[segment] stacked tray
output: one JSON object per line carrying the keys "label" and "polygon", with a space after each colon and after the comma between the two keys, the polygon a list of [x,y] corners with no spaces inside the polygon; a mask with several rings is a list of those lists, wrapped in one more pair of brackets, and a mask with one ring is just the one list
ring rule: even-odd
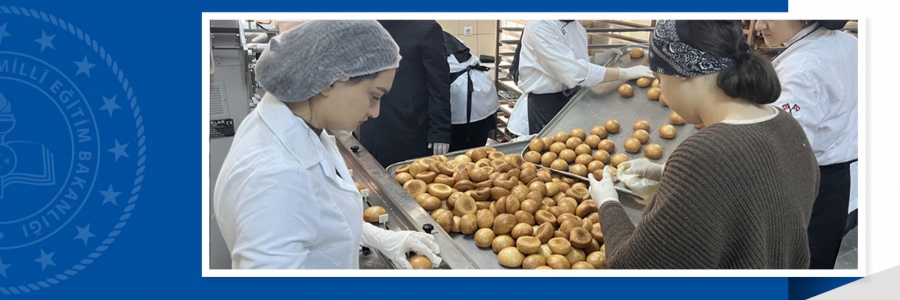
{"label": "stacked tray", "polygon": [[[648,159],[653,162],[662,164],[666,161],[678,144],[698,130],[692,124],[676,125],[670,123],[669,117],[673,110],[663,105],[658,101],[648,99],[647,92],[651,87],[639,88],[634,80],[628,81],[634,91],[633,97],[624,98],[619,94],[618,89],[625,81],[620,80],[601,84],[580,91],[536,137],[552,137],[559,132],[570,133],[572,129],[581,128],[589,135],[594,126],[603,126],[608,119],[616,119],[620,125],[620,130],[614,134],[610,133],[606,138],[615,142],[615,151],[610,156],[623,152],[630,160],[645,157],[643,147],[650,144],[657,144],[662,147],[664,153],[657,159]],[[640,65],[648,65],[649,51],[648,46],[630,45],[620,48],[623,54],[613,58],[606,63],[606,67],[630,67]],[[648,142],[641,145],[641,150],[633,154],[625,151],[624,144],[625,140],[631,137],[634,131],[632,127],[637,120],[647,121],[650,126]],[[678,131],[673,139],[663,139],[659,133],[660,126],[670,124]],[[629,53],[635,48],[642,48],[645,53],[642,58],[632,59]],[[587,181],[586,177],[573,174],[569,172],[550,169],[551,171]],[[619,191],[639,198],[620,182],[616,184]],[[527,147],[520,152],[523,156],[529,151]],[[593,149],[592,154],[598,150]]]}

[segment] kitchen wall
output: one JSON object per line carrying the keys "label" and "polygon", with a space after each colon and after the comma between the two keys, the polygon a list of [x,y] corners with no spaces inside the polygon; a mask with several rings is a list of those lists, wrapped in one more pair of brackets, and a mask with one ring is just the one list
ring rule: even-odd
{"label": "kitchen wall", "polygon": [[[443,30],[458,37],[477,55],[487,55],[494,56],[496,51],[496,20],[436,20],[442,26]],[[465,27],[472,27],[471,35],[465,35]]]}

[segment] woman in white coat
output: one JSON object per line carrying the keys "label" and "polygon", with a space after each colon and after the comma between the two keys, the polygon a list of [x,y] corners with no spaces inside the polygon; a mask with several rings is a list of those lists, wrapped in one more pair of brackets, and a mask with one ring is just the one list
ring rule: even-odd
{"label": "woman in white coat", "polygon": [[391,89],[395,72],[400,60],[399,49],[388,33],[375,21],[312,21],[283,33],[271,40],[257,65],[257,79],[267,92],[255,110],[243,121],[221,171],[214,195],[214,207],[221,230],[232,257],[233,269],[359,269],[359,245],[377,248],[401,268],[410,268],[405,254],[414,251],[429,257],[436,266],[440,262],[438,246],[433,242],[433,236],[418,232],[385,230],[363,222],[363,201],[337,148],[334,137],[323,130],[352,130],[369,118],[378,117],[381,98]]}
{"label": "woman in white coat", "polygon": [[755,27],[763,36],[768,46],[788,46],[772,62],[782,84],[782,96],[773,104],[794,116],[802,126],[813,149],[820,167],[821,183],[808,228],[811,257],[810,269],[833,269],[845,231],[848,211],[855,210],[855,195],[856,163],[858,156],[857,134],[858,126],[857,114],[858,94],[858,39],[841,31],[847,21],[759,20]]}
{"label": "woman in white coat", "polygon": [[[528,134],[537,134],[549,123],[578,91],[582,87],[591,87],[600,83],[620,80],[631,80],[643,77],[653,78],[653,74],[648,67],[641,65],[625,68],[608,68],[592,63],[588,53],[587,30],[576,20],[533,20],[527,22],[510,68],[510,75],[523,93],[523,103],[518,103],[514,109],[510,127],[512,132],[520,136],[525,126],[519,126],[523,111],[527,114],[528,126]],[[607,59],[617,52],[609,51],[603,54]],[[518,108],[524,104],[528,107]]]}

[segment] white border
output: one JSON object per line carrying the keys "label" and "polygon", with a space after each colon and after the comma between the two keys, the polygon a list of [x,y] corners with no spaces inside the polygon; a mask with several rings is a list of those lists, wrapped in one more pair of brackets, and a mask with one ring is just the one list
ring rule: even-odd
{"label": "white border", "polygon": [[[583,19],[587,20],[606,19],[610,20],[625,19],[637,20],[670,19],[852,19],[859,20],[859,87],[859,99],[866,99],[866,52],[868,31],[865,18],[848,17],[846,13],[787,14],[781,13],[567,13],[432,13],[428,12],[404,13],[215,13],[203,12],[202,17],[202,108],[203,172],[202,273],[202,277],[541,277],[551,274],[555,277],[863,277],[867,275],[866,244],[866,233],[867,215],[865,210],[867,197],[866,163],[859,163],[858,211],[859,217],[859,269],[855,270],[588,270],[555,270],[549,273],[530,270],[313,270],[210,270],[209,259],[209,230],[210,226],[209,205],[209,111],[210,49],[209,40],[210,30],[209,21],[213,19],[224,20],[270,19],[279,20],[342,19],[429,19],[441,20],[554,19]],[[859,158],[861,162],[867,162],[866,147],[866,122],[859,122],[860,129]],[[866,100],[860,100],[859,105],[859,120],[866,120]]]}

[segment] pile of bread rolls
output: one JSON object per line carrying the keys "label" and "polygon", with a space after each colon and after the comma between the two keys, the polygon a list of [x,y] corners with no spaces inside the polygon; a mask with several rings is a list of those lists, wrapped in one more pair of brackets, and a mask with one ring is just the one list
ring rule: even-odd
{"label": "pile of bread rolls", "polygon": [[551,172],[527,161],[519,154],[507,155],[488,146],[470,150],[449,160],[443,155],[420,159],[396,169],[395,180],[428,212],[438,225],[451,234],[473,235],[477,247],[490,248],[498,254],[499,264],[509,268],[540,269],[600,269],[607,268],[597,205],[591,200],[586,183]]}

